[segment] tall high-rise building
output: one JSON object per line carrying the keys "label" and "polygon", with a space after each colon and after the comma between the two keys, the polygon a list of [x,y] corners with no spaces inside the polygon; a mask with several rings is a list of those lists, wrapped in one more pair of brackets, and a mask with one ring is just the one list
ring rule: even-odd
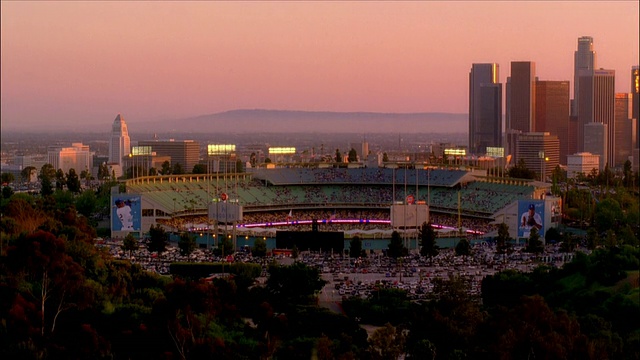
{"label": "tall high-rise building", "polygon": [[578,120],[578,152],[587,151],[584,146],[584,126],[589,123],[596,122],[607,125],[608,151],[608,156],[602,160],[604,166],[607,162],[611,167],[614,162],[615,130],[614,124],[615,114],[615,70],[598,69],[593,71],[592,75],[584,76],[580,76]]}
{"label": "tall high-rise building", "polygon": [[546,132],[533,132],[529,133],[524,133],[518,136],[516,146],[516,154],[517,162],[524,161],[528,169],[535,171],[539,179],[550,177],[553,171],[559,163],[559,140],[556,136]]}
{"label": "tall high-rise building", "polygon": [[631,76],[632,114],[632,118],[636,120],[636,141],[633,148],[640,148],[640,66],[632,66]]}
{"label": "tall high-rise building", "polygon": [[536,87],[535,62],[521,61],[519,62],[511,62],[511,76],[507,78],[506,93],[506,129],[520,131],[524,133],[533,132],[536,127],[535,120]]}
{"label": "tall high-rise building", "polygon": [[123,167],[124,161],[123,159],[128,156],[131,152],[130,138],[129,138],[127,126],[123,117],[119,113],[113,122],[110,142],[109,145],[109,164],[117,164],[120,169]]}
{"label": "tall high-rise building", "polygon": [[593,38],[589,36],[583,36],[578,39],[578,48],[574,55],[574,88],[573,101],[571,105],[571,114],[577,117],[579,110],[580,76],[590,76],[596,67],[596,55],[593,44]]}
{"label": "tall high-rise building", "polygon": [[472,154],[485,154],[487,147],[501,147],[502,143],[502,85],[499,81],[499,65],[494,63],[489,63],[485,64],[473,64],[469,76],[469,149]]}
{"label": "tall high-rise building", "polygon": [[569,148],[570,143],[569,139],[570,97],[569,81],[536,81],[535,121],[535,132],[548,132],[552,135],[557,136],[560,141],[560,164],[567,165],[567,157],[570,153]]}
{"label": "tall high-rise building", "polygon": [[614,161],[613,166],[620,167],[631,157],[636,141],[636,132],[637,120],[632,117],[632,104],[633,94],[629,93],[619,93],[615,95],[615,132],[614,136],[615,144]]}
{"label": "tall high-rise building", "polygon": [[605,124],[597,122],[593,122],[585,125],[584,128],[584,146],[585,152],[600,156],[599,165],[601,170],[603,170],[606,164],[606,160],[609,156],[608,151],[609,147],[608,144],[608,126]]}

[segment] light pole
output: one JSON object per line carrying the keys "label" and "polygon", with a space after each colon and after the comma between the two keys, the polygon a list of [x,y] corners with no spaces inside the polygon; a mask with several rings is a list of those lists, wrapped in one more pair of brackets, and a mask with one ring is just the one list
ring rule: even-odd
{"label": "light pole", "polygon": [[540,159],[541,167],[541,172],[540,170],[541,176],[541,181],[544,182],[545,182],[546,161],[550,160],[549,159],[549,158],[545,156],[545,152],[543,151],[539,151],[538,155]]}

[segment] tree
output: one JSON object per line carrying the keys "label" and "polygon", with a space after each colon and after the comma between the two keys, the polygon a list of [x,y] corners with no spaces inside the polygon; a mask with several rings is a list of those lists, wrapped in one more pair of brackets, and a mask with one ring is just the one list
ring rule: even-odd
{"label": "tree", "polygon": [[299,251],[298,247],[294,244],[291,251],[291,256],[293,259],[297,259],[299,256]]}
{"label": "tree", "polygon": [[595,226],[599,233],[602,233],[610,229],[615,229],[619,228],[624,217],[620,204],[614,199],[608,198],[596,204],[594,216]]}
{"label": "tree", "polygon": [[435,360],[436,356],[436,347],[432,342],[427,339],[421,339],[411,347],[408,353],[411,359],[416,359]]}
{"label": "tree", "polygon": [[172,174],[179,175],[184,174],[185,172],[182,165],[178,162],[176,162],[173,167]]}
{"label": "tree", "polygon": [[634,178],[633,174],[631,161],[627,160],[624,164],[623,167],[623,183],[625,187],[632,188],[634,187]]}
{"label": "tree", "polygon": [[544,250],[544,246],[541,240],[540,241],[540,236],[537,228],[533,227],[531,230],[526,249],[526,251],[532,253],[536,253],[538,254],[543,252]]}
{"label": "tree", "polygon": [[151,167],[149,170],[149,171],[148,175],[151,176],[157,176],[158,172],[157,174],[157,169],[155,167]]}
{"label": "tree", "polygon": [[350,242],[350,246],[349,253],[350,257],[355,258],[357,258],[361,256],[362,252],[362,242],[359,236],[355,235]]}
{"label": "tree", "polygon": [[207,173],[207,169],[206,165],[202,164],[195,164],[192,171],[193,174],[205,174]]}
{"label": "tree", "polygon": [[383,162],[387,162],[389,161],[388,154],[385,152],[384,151],[382,160]]}
{"label": "tree", "polygon": [[14,182],[15,178],[15,176],[11,173],[7,173],[5,172],[0,175],[2,183],[4,184],[8,184]]}
{"label": "tree", "polygon": [[515,178],[526,179],[533,179],[536,177],[536,173],[528,168],[527,168],[525,160],[522,158],[518,161],[517,165],[509,169],[508,173],[509,177]]}
{"label": "tree", "polygon": [[336,163],[341,163],[342,161],[342,157],[341,153],[339,149],[336,149],[335,154],[335,155],[334,159]]}
{"label": "tree", "polygon": [[503,222],[499,225],[498,230],[498,234],[496,238],[496,250],[498,254],[504,254],[508,252],[509,246],[509,242],[511,239],[509,235],[509,229],[507,224]]}
{"label": "tree", "polygon": [[267,248],[265,240],[261,238],[257,238],[254,243],[254,245],[252,249],[251,248],[252,254],[252,256],[257,257],[265,257],[267,252]]}
{"label": "tree", "polygon": [[52,180],[56,177],[56,172],[52,165],[47,163],[42,166],[39,177],[41,182],[41,195],[45,196],[53,194]]}
{"label": "tree", "polygon": [[27,280],[30,284],[24,288],[29,298],[33,299],[39,311],[40,325],[40,336],[51,334],[55,332],[58,319],[62,313],[74,307],[79,308],[84,304],[81,288],[84,281],[84,272],[81,266],[70,257],[65,251],[66,242],[50,233],[42,231],[38,231],[17,242],[15,247],[8,252],[9,266],[16,274],[21,273],[25,275]]}
{"label": "tree", "polygon": [[170,175],[172,170],[170,162],[167,160],[163,162],[161,166],[161,171],[160,171],[162,175]]}
{"label": "tree", "polygon": [[75,170],[76,169],[71,168],[68,173],[66,177],[66,184],[69,191],[73,193],[79,193],[81,189],[81,185],[79,177]]}
{"label": "tree", "polygon": [[255,167],[257,163],[257,157],[255,152],[252,152],[250,155],[250,163],[252,167]]}
{"label": "tree", "polygon": [[420,242],[421,247],[420,252],[421,255],[429,258],[437,256],[439,252],[439,247],[436,242],[436,235],[435,231],[432,226],[431,222],[428,223],[424,222],[419,230]]}
{"label": "tree", "polygon": [[392,234],[390,242],[388,245],[387,255],[393,258],[397,258],[399,257],[406,256],[409,250],[404,246],[403,241],[400,234],[396,230]]}
{"label": "tree", "polygon": [[139,247],[137,239],[134,237],[132,233],[128,233],[124,239],[123,241],[123,245],[121,246],[122,250],[130,252],[129,253],[130,260],[132,256],[132,252],[138,250]]}
{"label": "tree", "polygon": [[180,250],[180,254],[184,256],[188,256],[189,255],[195,250],[196,246],[196,244],[195,237],[191,236],[188,232],[182,232],[180,235],[179,241],[178,242],[178,246]]}
{"label": "tree", "polygon": [[81,179],[85,180],[85,184],[88,188],[89,184],[89,182],[94,179],[94,178],[89,170],[85,169],[86,170],[82,170],[80,174],[80,179]]}
{"label": "tree", "polygon": [[600,244],[601,242],[600,237],[596,229],[590,226],[587,230],[587,247],[589,250],[593,250],[597,248]]}
{"label": "tree", "polygon": [[89,190],[83,192],[75,198],[75,206],[78,212],[84,216],[88,218],[95,212],[98,200],[94,191]]}
{"label": "tree", "polygon": [[355,149],[353,148],[351,148],[348,153],[348,162],[352,163],[353,162],[357,162],[357,153]]}
{"label": "tree", "polygon": [[14,193],[13,189],[12,188],[8,186],[4,186],[2,189],[2,197],[5,199],[9,199]]}
{"label": "tree", "polygon": [[63,169],[58,169],[55,174],[56,188],[58,190],[63,190],[65,185],[66,185],[66,178],[64,172],[61,170]]}
{"label": "tree", "polygon": [[221,256],[232,254],[234,253],[234,245],[230,237],[224,236],[224,235],[220,237],[220,241],[218,245],[218,249],[214,251],[214,254]]}
{"label": "tree", "polygon": [[373,356],[373,358],[387,360],[396,360],[403,354],[406,337],[402,331],[397,329],[389,323],[386,323],[385,326],[378,329],[372,334],[369,340],[369,351]]}
{"label": "tree", "polygon": [[557,228],[553,227],[551,227],[546,231],[545,235],[545,239],[546,241],[551,243],[556,242],[558,242],[562,240],[562,236]]}
{"label": "tree", "polygon": [[33,175],[38,170],[33,166],[26,166],[21,172],[21,181],[26,182],[30,182]]}
{"label": "tree", "polygon": [[156,252],[158,255],[166,250],[166,246],[168,245],[168,235],[162,226],[158,224],[158,225],[150,227],[149,234],[149,238],[147,244],[148,251],[152,252]]}
{"label": "tree", "polygon": [[269,293],[274,300],[271,304],[277,304],[287,308],[291,306],[308,304],[312,303],[318,292],[323,288],[326,283],[321,277],[320,270],[315,267],[311,267],[301,262],[296,262],[289,266],[283,266],[275,264],[269,266],[268,270],[269,274],[266,286]]}
{"label": "tree", "polygon": [[467,256],[471,255],[471,247],[469,241],[465,238],[467,237],[464,237],[460,239],[455,248],[455,252],[457,256]]}
{"label": "tree", "polygon": [[109,179],[109,173],[108,166],[105,164],[107,163],[103,163],[99,165],[98,170],[98,180],[104,181]]}

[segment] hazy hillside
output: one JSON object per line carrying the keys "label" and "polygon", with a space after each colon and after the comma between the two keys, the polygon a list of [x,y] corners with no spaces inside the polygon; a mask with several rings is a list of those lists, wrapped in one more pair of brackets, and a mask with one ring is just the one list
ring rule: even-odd
{"label": "hazy hillside", "polygon": [[234,110],[225,112],[169,121],[149,123],[138,122],[137,126],[140,131],[160,132],[165,131],[227,132],[236,133],[281,132],[319,132],[328,133],[335,132],[346,133],[382,133],[386,132],[401,133],[468,133],[468,114],[434,113],[381,113],[359,112],[324,112],[265,110],[256,109],[254,110]]}

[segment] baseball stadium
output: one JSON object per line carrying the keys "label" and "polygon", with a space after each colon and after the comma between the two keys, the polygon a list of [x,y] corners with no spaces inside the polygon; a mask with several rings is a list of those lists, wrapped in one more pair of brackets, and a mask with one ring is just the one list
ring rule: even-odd
{"label": "baseball stadium", "polygon": [[[140,199],[138,229],[133,230],[143,235],[152,225],[161,224],[169,233],[193,232],[200,247],[215,247],[220,236],[232,236],[239,246],[250,245],[256,237],[267,239],[267,245],[274,249],[276,233],[284,230],[307,231],[311,230],[344,232],[345,241],[357,235],[366,240],[365,249],[384,248],[394,230],[402,233],[408,240],[409,247],[417,248],[417,231],[423,222],[431,222],[442,238],[456,237],[463,231],[473,240],[494,236],[497,223],[517,217],[517,201],[541,199],[548,190],[543,184],[527,180],[491,177],[482,172],[432,168],[276,168],[272,169],[252,169],[245,173],[172,175],[143,177],[127,180],[125,184],[126,193],[112,193],[112,201],[123,197]],[[112,226],[112,237],[124,236],[117,226]],[[426,212],[417,211],[421,206]]]}

